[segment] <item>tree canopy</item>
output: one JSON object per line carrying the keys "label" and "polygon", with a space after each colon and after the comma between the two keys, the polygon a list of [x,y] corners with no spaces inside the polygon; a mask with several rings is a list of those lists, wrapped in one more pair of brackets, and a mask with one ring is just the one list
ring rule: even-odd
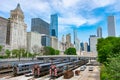
{"label": "tree canopy", "polygon": [[107,62],[109,57],[113,56],[111,57],[113,57],[120,53],[120,38],[118,37],[109,37],[107,38],[103,39],[105,38],[98,39],[97,47],[98,55],[98,61],[101,63]]}
{"label": "tree canopy", "polygon": [[59,50],[55,50],[54,48],[47,46],[43,48],[44,52],[43,51],[43,55],[59,55]]}
{"label": "tree canopy", "polygon": [[7,57],[9,58],[11,54],[11,51],[7,49],[5,52]]}
{"label": "tree canopy", "polygon": [[102,65],[100,75],[101,80],[116,80],[120,79],[120,37],[106,37],[108,38],[104,38],[98,39],[97,47],[98,55],[98,60],[101,64],[102,62]]}
{"label": "tree canopy", "polygon": [[66,49],[64,53],[64,54],[69,55],[76,55],[76,49],[71,47],[67,49]]}
{"label": "tree canopy", "polygon": [[3,47],[0,45],[0,52],[1,52]]}

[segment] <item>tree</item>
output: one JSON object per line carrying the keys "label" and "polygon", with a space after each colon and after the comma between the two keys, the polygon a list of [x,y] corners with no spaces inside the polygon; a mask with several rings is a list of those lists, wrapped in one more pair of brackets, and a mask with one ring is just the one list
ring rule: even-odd
{"label": "tree", "polygon": [[1,52],[3,47],[0,45],[0,52]]}
{"label": "tree", "polygon": [[109,75],[109,80],[116,80],[120,79],[120,55],[118,55],[115,57],[110,58],[110,61],[106,67],[107,67],[107,72],[110,76]]}
{"label": "tree", "polygon": [[10,58],[11,52],[11,51],[7,49],[5,52],[7,57]]}
{"label": "tree", "polygon": [[43,51],[44,49],[43,55],[55,55],[55,49],[54,49],[51,47],[47,47],[49,46],[43,48]]}
{"label": "tree", "polygon": [[19,50],[18,52],[18,49],[13,49],[12,52],[12,56],[17,58],[18,54]]}
{"label": "tree", "polygon": [[55,55],[59,55],[60,51],[59,50],[55,50]]}
{"label": "tree", "polygon": [[76,49],[71,47],[67,49],[66,49],[64,53],[67,55],[76,55]]}
{"label": "tree", "polygon": [[119,54],[120,50],[120,38],[118,37],[110,37],[103,39],[104,38],[98,39],[97,47],[98,55],[98,60],[100,63],[104,63],[108,62],[108,59],[111,55],[113,57],[118,54]]}
{"label": "tree", "polygon": [[104,39],[102,38],[103,39],[98,39],[97,49],[98,53],[98,60],[101,64],[102,63],[101,71],[100,74],[101,80],[116,80],[120,79],[120,75],[119,77],[120,73],[120,37],[108,37]]}

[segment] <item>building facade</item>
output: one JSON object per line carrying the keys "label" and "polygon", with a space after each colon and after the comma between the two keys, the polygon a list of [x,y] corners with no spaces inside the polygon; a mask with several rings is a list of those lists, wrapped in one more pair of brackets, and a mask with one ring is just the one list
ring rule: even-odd
{"label": "building facade", "polygon": [[51,37],[51,47],[57,50],[58,50],[58,39],[56,37],[52,36]]}
{"label": "building facade", "polygon": [[90,43],[89,42],[90,46],[90,52],[97,53],[97,48],[96,47],[98,46],[96,46],[98,38],[96,35],[90,35],[89,41]]}
{"label": "building facade", "polygon": [[24,15],[20,7],[20,4],[18,4],[16,8],[13,10],[11,10],[10,23],[10,41],[11,49],[26,48],[27,46],[27,31],[26,33],[27,26],[24,21]]}
{"label": "building facade", "polygon": [[39,18],[32,18],[31,25],[31,31],[33,32],[37,32],[41,34],[44,34],[49,35],[50,34],[49,29],[49,25],[50,27],[49,23],[48,23],[43,20]]}
{"label": "building facade", "polygon": [[41,37],[41,42],[42,46],[51,46],[51,37],[48,35],[42,34]]}
{"label": "building facade", "polygon": [[2,17],[0,17],[0,45],[5,46],[6,46],[6,42],[7,43],[6,41],[7,35],[7,29],[8,23],[8,19],[6,19]]}
{"label": "building facade", "polygon": [[102,38],[102,29],[103,28],[99,27],[97,29],[97,37]]}
{"label": "building facade", "polygon": [[53,36],[57,37],[58,39],[58,15],[57,14],[53,14],[52,16],[51,14],[50,27],[50,35]]}
{"label": "building facade", "polygon": [[27,51],[31,52],[32,53],[36,51],[37,52],[39,52],[42,45],[41,44],[41,34],[36,32],[27,32]]}
{"label": "building facade", "polygon": [[86,41],[84,44],[84,51],[87,52],[88,52],[88,43]]}
{"label": "building facade", "polygon": [[12,50],[13,49],[26,48],[27,46],[27,31],[26,33],[27,26],[24,21],[24,16],[23,12],[20,7],[20,4],[18,4],[16,8],[13,10],[12,9],[10,13],[10,17],[9,19],[1,18],[0,16],[0,44],[4,45],[3,47],[4,49],[8,49]]}
{"label": "building facade", "polygon": [[80,44],[80,51],[84,51],[84,43],[82,41]]}
{"label": "building facade", "polygon": [[115,20],[114,16],[108,16],[108,36],[116,36],[115,27]]}

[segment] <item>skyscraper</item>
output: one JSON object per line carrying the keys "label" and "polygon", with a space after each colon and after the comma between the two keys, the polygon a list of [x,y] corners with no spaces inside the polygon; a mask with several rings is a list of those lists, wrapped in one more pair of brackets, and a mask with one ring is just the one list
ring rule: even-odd
{"label": "skyscraper", "polygon": [[74,29],[73,33],[74,31],[74,46],[76,43],[77,35],[77,31]]}
{"label": "skyscraper", "polygon": [[102,29],[103,28],[99,27],[97,29],[97,37],[102,38]]}
{"label": "skyscraper", "polygon": [[84,44],[84,51],[88,52],[88,43],[86,41]]}
{"label": "skyscraper", "polygon": [[53,14],[52,16],[51,14],[51,18],[50,22],[51,20],[50,25],[50,35],[53,36],[57,37],[58,39],[58,15],[57,14]]}
{"label": "skyscraper", "polygon": [[90,47],[90,52],[97,53],[97,51],[96,46],[98,37],[95,36],[97,35],[90,35],[89,41]]}
{"label": "skyscraper", "polygon": [[108,36],[115,36],[116,35],[115,32],[115,20],[114,16],[108,16]]}
{"label": "skyscraper", "polygon": [[33,32],[37,32],[41,34],[44,34],[49,35],[49,23],[48,23],[43,20],[39,18],[32,18],[31,25],[31,31]]}

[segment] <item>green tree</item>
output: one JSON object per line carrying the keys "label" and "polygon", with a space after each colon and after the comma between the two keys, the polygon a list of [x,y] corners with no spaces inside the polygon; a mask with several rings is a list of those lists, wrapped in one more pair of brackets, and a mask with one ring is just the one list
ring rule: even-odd
{"label": "green tree", "polygon": [[3,47],[0,45],[0,52],[1,52]]}
{"label": "green tree", "polygon": [[16,58],[17,58],[19,51],[18,49],[13,49],[12,52],[12,56]]}
{"label": "green tree", "polygon": [[98,53],[98,60],[101,64],[102,63],[101,71],[100,72],[100,76],[101,80],[116,80],[120,79],[120,37],[108,37],[104,39],[102,38],[103,39],[98,39],[97,49]]}
{"label": "green tree", "polygon": [[120,38],[118,37],[110,37],[103,39],[104,38],[98,39],[97,47],[98,55],[98,60],[100,63],[104,63],[108,62],[108,59],[111,55],[113,57],[118,54],[119,54],[120,50]]}
{"label": "green tree", "polygon": [[67,55],[76,55],[76,49],[71,47],[67,49],[66,49],[64,53]]}
{"label": "green tree", "polygon": [[7,49],[5,52],[7,57],[10,58],[11,52],[11,51]]}
{"label": "green tree", "polygon": [[60,51],[59,50],[55,50],[55,55],[59,55]]}
{"label": "green tree", "polygon": [[55,55],[55,49],[54,49],[51,47],[47,47],[49,46],[43,48],[43,51],[44,49],[43,55]]}
{"label": "green tree", "polygon": [[106,67],[107,68],[107,72],[110,76],[109,75],[109,80],[116,80],[120,79],[120,55],[116,55],[116,57],[109,58],[110,60],[110,61]]}

